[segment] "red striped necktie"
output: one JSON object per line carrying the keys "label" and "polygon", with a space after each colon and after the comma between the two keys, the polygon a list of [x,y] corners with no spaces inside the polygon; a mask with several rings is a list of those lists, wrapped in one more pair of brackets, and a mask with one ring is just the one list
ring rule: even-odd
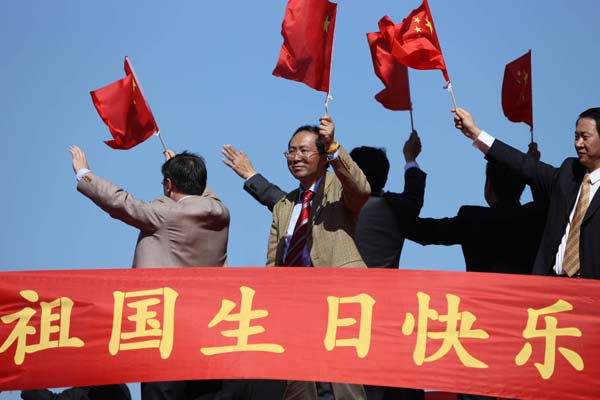
{"label": "red striped necktie", "polygon": [[310,262],[306,265],[300,261],[302,261],[302,254],[307,242],[308,221],[311,207],[310,202],[313,198],[314,192],[307,189],[303,194],[302,201],[302,208],[294,229],[292,236],[288,244],[286,255],[283,261],[283,266],[310,266]]}

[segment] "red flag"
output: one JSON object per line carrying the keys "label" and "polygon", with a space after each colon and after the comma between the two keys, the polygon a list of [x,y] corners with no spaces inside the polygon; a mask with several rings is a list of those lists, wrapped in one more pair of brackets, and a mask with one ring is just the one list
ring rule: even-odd
{"label": "red flag", "polygon": [[391,45],[394,58],[401,63],[411,68],[424,70],[433,69],[441,69],[446,82],[450,82],[445,63],[427,0],[423,0],[422,5],[414,10],[398,25],[393,25],[388,17],[383,17],[391,22],[386,27],[386,38]]}
{"label": "red flag", "polygon": [[531,63],[531,50],[524,55],[506,65],[504,75],[502,90],[502,100],[503,112],[508,119],[513,122],[525,122],[533,129],[532,102]]}
{"label": "red flag", "polygon": [[138,81],[126,56],[124,66],[126,77],[97,90],[90,92],[94,105],[100,116],[108,127],[114,140],[104,142],[113,149],[129,149],[142,142],[159,130],[149,106],[146,101]]}
{"label": "red flag", "polygon": [[314,89],[325,92],[329,91],[330,70],[337,4],[324,0],[289,0],[287,5],[284,19],[282,25],[282,35],[284,39],[277,64],[273,72],[275,76],[302,82]]}
{"label": "red flag", "polygon": [[[376,95],[375,99],[381,103],[385,108],[392,110],[412,110],[407,67],[395,60],[391,54],[389,43],[385,40],[384,35],[380,32],[367,33],[367,38],[371,52],[374,70],[376,74],[386,87]],[[385,31],[384,27],[389,24],[394,25],[388,18],[384,17],[379,22],[380,30]]]}

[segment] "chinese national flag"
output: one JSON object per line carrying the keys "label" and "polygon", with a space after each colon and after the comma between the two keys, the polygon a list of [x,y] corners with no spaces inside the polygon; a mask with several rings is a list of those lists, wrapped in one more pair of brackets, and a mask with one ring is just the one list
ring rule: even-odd
{"label": "chinese national flag", "polygon": [[392,110],[412,110],[407,67],[397,62],[391,54],[389,43],[385,40],[384,36],[381,32],[385,31],[385,27],[394,24],[389,18],[383,17],[379,22],[380,32],[367,33],[367,38],[371,52],[372,60],[375,73],[386,87],[376,95],[375,99],[381,103],[385,108]]}
{"label": "chinese national flag", "polygon": [[531,50],[524,55],[506,65],[504,73],[504,77],[502,89],[502,105],[505,116],[512,122],[525,122],[533,129],[532,104],[531,62]]}
{"label": "chinese national flag", "polygon": [[104,141],[107,145],[115,149],[129,149],[144,141],[159,129],[134,74],[126,56],[124,67],[127,76],[100,89],[90,92],[95,107],[100,116],[108,127],[114,140]]}
{"label": "chinese national flag", "polygon": [[386,27],[386,38],[391,45],[392,49],[392,54],[397,61],[409,67],[422,70],[435,69],[441,69],[446,82],[450,82],[445,63],[427,0],[423,0],[422,5],[411,12],[401,23],[396,25],[390,24]]}
{"label": "chinese national flag", "polygon": [[337,4],[324,0],[289,0],[287,5],[284,19],[282,25],[282,35],[284,39],[277,64],[273,72],[275,76],[302,82],[310,87],[320,91],[329,92],[329,85],[330,71]]}

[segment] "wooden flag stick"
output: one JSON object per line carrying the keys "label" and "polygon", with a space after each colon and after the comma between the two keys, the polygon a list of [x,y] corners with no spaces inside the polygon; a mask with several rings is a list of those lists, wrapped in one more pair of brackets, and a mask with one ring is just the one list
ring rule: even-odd
{"label": "wooden flag stick", "polygon": [[324,104],[325,108],[325,115],[329,115],[328,112],[328,108],[329,100],[332,99],[332,98],[329,92],[327,92],[325,102]]}
{"label": "wooden flag stick", "polygon": [[415,131],[413,117],[412,104],[411,107],[409,111],[410,115],[411,128],[411,132]]}
{"label": "wooden flag stick", "polygon": [[454,108],[455,109],[459,108],[458,107],[457,104],[453,90],[452,86],[450,82],[449,81],[446,87],[451,96]]}
{"label": "wooden flag stick", "polygon": [[160,141],[163,148],[163,151],[166,152],[168,150],[159,130],[156,135],[157,135]]}

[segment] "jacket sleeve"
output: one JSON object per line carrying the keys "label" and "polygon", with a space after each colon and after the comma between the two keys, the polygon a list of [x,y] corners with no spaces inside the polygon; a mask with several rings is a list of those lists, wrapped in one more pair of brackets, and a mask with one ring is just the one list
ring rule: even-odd
{"label": "jacket sleeve", "polygon": [[525,181],[531,187],[532,193],[537,201],[549,201],[559,170],[551,165],[536,160],[522,152],[496,139],[486,155],[485,159],[501,163],[506,166],[522,177]]}
{"label": "jacket sleeve", "polygon": [[265,206],[272,212],[276,203],[287,194],[276,185],[269,181],[260,174],[257,173],[245,181],[243,188],[247,192],[260,203]]}
{"label": "jacket sleeve", "polygon": [[46,389],[36,390],[26,390],[21,392],[21,398],[24,400],[89,400],[89,388],[85,387],[75,387],[73,388],[67,389],[60,393],[54,393]]}
{"label": "jacket sleeve", "polygon": [[108,181],[92,173],[88,173],[82,177],[77,186],[77,190],[90,199],[113,218],[118,219],[141,230],[148,231],[156,230],[163,222],[165,218],[165,213],[168,207],[165,201],[172,201],[164,197],[159,198],[151,202],[145,202],[136,199],[127,192]]}
{"label": "jacket sleeve", "polygon": [[459,216],[449,218],[442,218],[438,219],[430,218],[416,218],[413,224],[408,230],[406,234],[406,238],[422,245],[451,245],[460,244],[462,240],[463,227]]}
{"label": "jacket sleeve", "polygon": [[371,193],[371,189],[365,175],[355,162],[351,158],[344,148],[341,145],[338,149],[338,156],[330,163],[337,177],[340,181],[342,186],[342,200],[347,208],[357,213],[367,201]]}
{"label": "jacket sleeve", "polygon": [[424,202],[424,194],[425,190],[426,174],[418,168],[410,168],[405,171],[405,184],[403,193],[396,193],[388,192],[384,193],[383,198],[391,207],[399,223],[399,226],[403,228],[412,226],[414,220],[419,214]]}

